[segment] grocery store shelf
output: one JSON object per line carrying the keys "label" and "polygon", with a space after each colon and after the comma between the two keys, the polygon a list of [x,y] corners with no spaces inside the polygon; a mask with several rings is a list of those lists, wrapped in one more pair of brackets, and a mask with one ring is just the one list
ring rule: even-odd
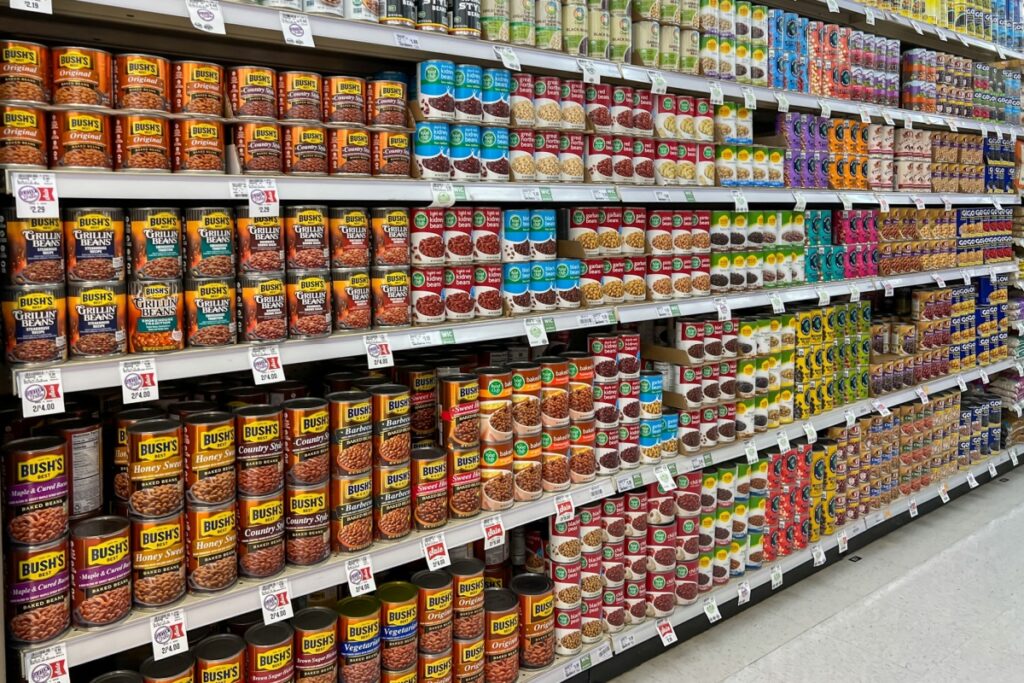
{"label": "grocery store shelf", "polygon": [[[438,346],[496,340],[526,335],[525,321],[531,317],[541,318],[548,332],[591,328],[620,321],[629,322],[712,312],[716,310],[714,297],[704,297],[663,303],[652,302],[566,311],[430,326],[372,330],[365,332],[341,333],[321,339],[291,340],[279,344],[281,362],[285,366],[328,359],[361,356],[366,353],[364,338],[369,334],[386,334],[394,352]],[[194,348],[155,356],[160,382],[250,369],[249,343],[212,348]],[[848,295],[852,284],[862,292],[884,289],[882,281],[877,279],[858,279],[721,296],[733,310],[768,305],[770,295],[777,293],[784,302],[817,300],[819,287],[833,296]],[[120,356],[109,358],[75,360],[59,365],[65,393],[121,386],[119,363],[134,356]],[[948,269],[886,278],[895,288],[935,282],[937,276],[950,283],[963,277],[965,271],[971,277],[1014,271],[1014,264],[1005,263],[959,269]],[[19,370],[11,369],[11,386],[17,391]]]}
{"label": "grocery store shelf", "polygon": [[[939,497],[939,489],[943,485],[952,490],[967,483],[968,474],[973,474],[979,484],[990,481],[989,463],[999,467],[1011,461],[1010,452],[1017,454],[1024,453],[1024,446],[1014,446],[945,479],[929,486],[910,496],[901,497],[886,507],[841,527],[836,534],[822,537],[818,543],[812,544],[760,569],[748,572],[740,579],[735,577],[727,584],[699,596],[696,603],[686,606],[678,606],[668,619],[674,628],[692,619],[703,618],[705,601],[713,598],[718,606],[737,599],[739,582],[747,582],[751,594],[758,587],[771,583],[772,568],[779,566],[783,569],[783,586],[787,574],[813,561],[814,546],[818,546],[826,553],[838,546],[840,533],[845,532],[848,541],[891,519],[908,512],[912,500],[917,507]],[[577,655],[557,657],[555,663],[542,671],[526,673],[520,680],[524,683],[556,683],[566,680],[640,644],[658,637],[656,620],[649,618],[640,624],[625,629],[585,648]]]}
{"label": "grocery store shelf", "polygon": [[[310,25],[318,50],[406,61],[457,56],[459,60],[492,66],[502,64],[494,49],[497,43],[347,20],[321,15],[310,15]],[[660,70],[589,59],[602,79],[650,85],[652,72],[658,72],[672,89],[704,94],[709,92],[709,83],[717,81],[725,97],[741,99],[748,87],[760,106],[774,109],[777,105],[777,92],[783,92],[791,107],[818,111],[823,101],[833,112],[869,116],[874,120],[884,120],[886,112],[894,121],[910,119],[915,125],[1001,133],[1015,137],[1024,133],[1023,127],[904,110],[801,93],[782,91]],[[148,28],[147,35],[161,30],[203,36],[210,46],[208,58],[225,58],[226,40],[192,29],[184,3],[161,0],[54,0],[55,17],[136,26],[143,22]],[[228,36],[270,44],[285,50],[277,9],[226,3],[222,7]],[[562,53],[512,45],[523,69],[539,73],[552,73],[582,77],[582,70],[578,58]],[[966,37],[967,47],[954,38],[944,45],[951,51],[964,51],[975,58],[978,48],[997,53],[995,45]],[[897,15],[873,10],[877,19],[876,25],[865,30],[884,33],[883,26],[898,28],[911,25],[909,20]],[[866,10],[858,3],[842,0],[839,8],[862,16]],[[932,27],[919,23],[923,35],[937,35]],[[0,6],[8,4],[8,0],[0,0]],[[17,13],[20,20],[27,14]]]}
{"label": "grocery store shelf", "polygon": [[[67,646],[69,664],[73,666],[105,656],[109,653],[148,643],[151,635],[149,621],[154,612],[135,611],[124,621],[103,629],[90,631],[74,629],[62,640]],[[259,580],[241,580],[237,586],[224,592],[201,596],[189,596],[177,605],[185,610],[188,629],[220,621],[227,614],[237,614],[259,609]],[[450,522],[442,530],[449,548],[473,542],[483,537],[481,519],[500,513],[504,527],[510,529],[555,514],[554,495],[549,493],[535,501],[518,503],[508,510],[498,513],[483,513],[475,519]],[[323,563],[312,567],[290,567],[270,581],[284,578],[290,581],[292,597],[301,596],[346,582],[345,561],[363,554],[334,555]],[[614,477],[599,477],[593,482],[575,485],[569,491],[574,505],[579,506],[627,490],[656,482],[655,464],[625,471]],[[414,533],[401,541],[376,543],[366,554],[370,556],[374,572],[406,564],[422,557],[422,538],[436,531]],[[686,455],[665,462],[672,474],[688,472],[744,456],[745,443],[739,442],[731,446],[715,449],[702,456]],[[865,399],[814,417],[808,421],[818,430],[844,422],[848,413],[858,416],[873,412],[873,399]],[[884,396],[881,400],[887,407],[918,399],[913,387]],[[930,394],[957,385],[957,375],[931,381],[924,385]],[[758,450],[777,446],[777,433],[763,433],[752,440]],[[792,440],[804,437],[803,422],[788,425],[781,430]],[[988,365],[986,369],[991,375],[1014,365],[1012,359]],[[968,381],[979,378],[980,370],[963,371],[959,376]]]}
{"label": "grocery store shelf", "polygon": [[[808,204],[840,204],[844,197],[853,204],[879,205],[879,197],[885,198],[890,205],[913,205],[916,197],[927,205],[942,206],[947,200],[953,205],[1008,205],[1020,203],[1020,194],[981,194],[802,190],[798,188],[661,187],[600,184],[574,184],[456,182],[452,185],[457,195],[464,190],[467,202],[479,203],[502,202],[531,203],[671,203],[675,204],[712,203],[735,204],[734,192],[739,191],[749,204],[795,204],[795,192],[801,193]],[[92,201],[137,199],[178,201],[235,202],[230,183],[245,180],[250,176],[89,172],[85,171],[54,171],[60,200],[85,199]],[[281,201],[430,203],[433,197],[430,181],[406,179],[276,176],[274,178]],[[4,177],[5,192],[14,186],[11,177],[17,170],[8,170]]]}

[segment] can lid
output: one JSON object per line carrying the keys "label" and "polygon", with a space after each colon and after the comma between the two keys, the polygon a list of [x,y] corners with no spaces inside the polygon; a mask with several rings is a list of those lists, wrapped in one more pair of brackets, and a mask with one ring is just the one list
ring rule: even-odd
{"label": "can lid", "polygon": [[451,576],[445,572],[440,571],[422,570],[410,576],[410,581],[420,588],[434,590],[450,587],[452,582]]}
{"label": "can lid", "polygon": [[343,616],[348,617],[362,617],[371,615],[378,611],[380,607],[380,601],[375,597],[371,596],[347,597],[336,604],[336,611]]}
{"label": "can lid", "polygon": [[255,624],[245,631],[245,642],[251,645],[263,647],[277,645],[291,640],[293,636],[293,628],[287,623],[281,622],[270,624]]}
{"label": "can lid", "polygon": [[312,631],[315,630],[322,630],[333,626],[337,620],[337,612],[325,607],[308,607],[295,613],[292,619],[292,624],[296,629]]}
{"label": "can lid", "polygon": [[445,457],[445,453],[441,448],[432,446],[414,448],[411,452],[411,458],[414,460],[434,460]]}
{"label": "can lid", "polygon": [[143,683],[143,678],[139,673],[127,670],[117,670],[102,674],[92,679],[90,683]]}
{"label": "can lid", "polygon": [[323,408],[327,406],[327,400],[315,397],[303,397],[286,400],[282,403],[281,407],[286,410],[303,409],[310,409]]}
{"label": "can lid", "polygon": [[188,413],[183,417],[183,421],[187,424],[212,424],[228,422],[233,419],[231,414],[225,411],[209,411],[203,412]]}
{"label": "can lid", "polygon": [[107,536],[118,532],[123,531],[127,534],[129,527],[129,522],[127,518],[119,516],[108,515],[90,518],[73,524],[71,530],[71,536],[74,538],[97,536]]}
{"label": "can lid", "polygon": [[482,575],[484,569],[484,565],[483,561],[477,558],[467,558],[453,561],[447,569],[448,573],[455,577],[469,577],[475,575]]}
{"label": "can lid", "polygon": [[361,401],[369,400],[370,396],[368,392],[356,390],[347,390],[345,391],[338,391],[327,394],[325,398],[330,402],[335,403]]}
{"label": "can lid", "polygon": [[418,592],[418,588],[413,584],[406,581],[393,581],[377,586],[377,595],[379,599],[385,602],[396,603],[407,602],[416,599]]}
{"label": "can lid", "polygon": [[235,415],[241,417],[264,417],[281,413],[281,408],[277,406],[262,404],[240,406],[233,411]]}
{"label": "can lid", "polygon": [[510,590],[506,588],[489,588],[484,591],[484,603],[486,612],[504,612],[517,608],[518,602],[514,593]]}
{"label": "can lid", "polygon": [[239,657],[244,650],[245,644],[241,637],[233,634],[219,634],[204,638],[193,650],[196,659],[202,661],[221,661]]}
{"label": "can lid", "polygon": [[144,661],[140,667],[140,673],[147,679],[172,679],[191,671],[194,659],[191,653],[187,651],[157,661],[151,656]]}
{"label": "can lid", "polygon": [[514,577],[511,582],[510,587],[514,593],[522,595],[538,595],[553,590],[553,582],[549,577],[540,574],[526,573]]}
{"label": "can lid", "polygon": [[378,395],[383,395],[408,393],[409,389],[405,386],[396,384],[386,383],[370,387],[367,391],[371,394]]}
{"label": "can lid", "polygon": [[64,446],[65,442],[63,438],[59,436],[36,436],[11,441],[3,446],[3,453],[10,453],[24,451],[30,452],[35,451],[46,451],[55,449]]}
{"label": "can lid", "polygon": [[181,425],[177,420],[167,419],[151,419],[137,422],[128,427],[128,433],[135,433],[160,432],[175,431],[180,430]]}

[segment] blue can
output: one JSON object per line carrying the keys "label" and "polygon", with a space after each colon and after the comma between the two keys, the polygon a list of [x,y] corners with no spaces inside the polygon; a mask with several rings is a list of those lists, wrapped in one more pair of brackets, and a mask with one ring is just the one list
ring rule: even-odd
{"label": "blue can", "polygon": [[456,180],[470,180],[475,181],[480,179],[480,127],[475,125],[459,124],[453,124],[450,130],[450,142],[452,173],[452,178]]}
{"label": "blue can", "polygon": [[447,123],[417,122],[414,144],[414,156],[421,178],[433,180],[451,180],[450,130]]}
{"label": "blue can", "polygon": [[557,265],[556,261],[535,261],[531,263],[530,288],[533,299],[533,311],[539,311],[556,310],[558,297],[555,287]]}
{"label": "blue can", "polygon": [[662,415],[662,457],[670,457],[678,453],[678,441],[677,434],[679,422],[679,414],[674,412],[669,413],[667,412]]}
{"label": "blue can", "polygon": [[639,438],[639,443],[641,454],[641,461],[649,463],[659,461],[661,456],[661,446],[663,423],[660,417],[656,419],[641,419],[640,423]]}
{"label": "blue can", "polygon": [[483,69],[482,96],[482,119],[484,123],[507,126],[510,122],[510,97],[512,77],[510,70],[499,68]]}
{"label": "blue can", "polygon": [[486,181],[507,182],[509,178],[509,132],[507,128],[483,128],[481,132],[481,179]]}
{"label": "blue can", "polygon": [[456,65],[454,94],[455,102],[455,121],[479,122],[482,120],[482,94],[483,70],[480,66],[468,64]]}
{"label": "blue can", "polygon": [[455,117],[455,66],[453,62],[445,60],[426,60],[418,65],[417,71],[416,92],[415,100],[422,118],[432,121],[453,121]]}
{"label": "blue can", "polygon": [[531,261],[530,234],[530,211],[526,209],[506,209],[503,214],[503,220],[501,236],[501,247],[502,261],[507,263],[516,262],[527,262]]}
{"label": "blue can", "polygon": [[662,413],[663,385],[663,376],[659,371],[647,370],[640,373],[640,415],[642,419],[660,420]]}
{"label": "blue can", "polygon": [[531,282],[531,263],[503,263],[502,295],[505,311],[512,314],[530,312],[534,306],[530,290]]}
{"label": "blue can", "polygon": [[531,210],[530,233],[530,239],[532,250],[532,259],[537,260],[553,260],[557,258],[557,244],[556,240],[557,220],[555,209],[544,209],[542,210]]}
{"label": "blue can", "polygon": [[556,270],[555,289],[558,296],[558,309],[574,309],[580,307],[580,279],[582,272],[582,263],[577,259],[557,259],[556,264]]}

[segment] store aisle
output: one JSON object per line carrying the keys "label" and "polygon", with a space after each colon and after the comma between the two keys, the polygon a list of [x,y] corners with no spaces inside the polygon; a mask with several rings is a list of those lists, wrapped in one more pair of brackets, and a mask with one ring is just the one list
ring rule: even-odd
{"label": "store aisle", "polygon": [[1024,651],[1019,642],[1019,618],[1024,606],[1024,548],[1016,540],[1024,523],[1024,470],[1006,475],[1007,481],[989,483],[856,552],[859,562],[842,561],[615,680],[625,683],[675,683],[681,676],[701,683],[726,680],[732,683],[750,683],[834,680],[839,681],[1018,680],[1024,665]]}

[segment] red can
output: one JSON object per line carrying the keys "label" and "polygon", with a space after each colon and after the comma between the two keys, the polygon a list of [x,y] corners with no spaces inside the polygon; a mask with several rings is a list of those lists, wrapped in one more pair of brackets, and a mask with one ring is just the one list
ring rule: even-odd
{"label": "red can", "polygon": [[613,134],[624,135],[633,135],[633,104],[634,92],[631,87],[615,85],[612,90],[611,115],[611,129]]}
{"label": "red can", "polygon": [[445,261],[444,237],[445,223],[445,209],[439,207],[411,208],[410,220],[411,260],[413,264],[432,265],[442,265]]}
{"label": "red can", "polygon": [[502,315],[501,289],[503,280],[503,271],[501,263],[479,263],[474,266],[473,294],[475,299],[475,309],[477,317],[498,317]]}
{"label": "red can", "polygon": [[561,128],[561,89],[560,78],[553,76],[536,76],[534,80],[534,96],[535,128]]}
{"label": "red can", "polygon": [[585,136],[585,146],[584,161],[587,182],[596,182],[606,183],[614,181],[612,154],[612,136],[604,134],[591,134]]}
{"label": "red can", "polygon": [[632,158],[634,182],[645,185],[653,184],[655,180],[654,175],[654,162],[656,154],[654,139],[649,137],[635,137],[633,140],[633,153]]}
{"label": "red can", "polygon": [[632,126],[634,134],[639,135],[653,135],[654,131],[653,116],[653,98],[650,89],[637,89],[633,90],[632,109]]}
{"label": "red can", "polygon": [[452,207],[445,210],[443,236],[445,251],[445,262],[449,264],[467,264],[472,262],[474,250],[472,235],[474,210],[470,207]]}
{"label": "red can", "polygon": [[582,80],[567,79],[562,81],[560,86],[562,127],[573,130],[583,130],[586,126],[586,119],[584,103],[585,97],[584,84]]}
{"label": "red can", "polygon": [[592,129],[598,132],[607,133],[612,131],[612,116],[611,112],[612,102],[612,86],[608,84],[587,84],[584,92],[587,121]]}
{"label": "red can", "polygon": [[413,266],[410,274],[411,290],[411,300],[413,311],[413,322],[419,324],[429,324],[443,322],[445,318],[445,307],[443,299],[444,281],[444,267]]}
{"label": "red can", "polygon": [[633,137],[626,135],[614,135],[612,138],[612,148],[613,182],[618,183],[633,183]]}
{"label": "red can", "polygon": [[[498,207],[475,207],[473,211],[472,226],[473,258],[478,263],[499,262],[501,257],[500,248],[500,235],[503,217],[502,209]],[[533,138],[532,131],[529,137]]]}
{"label": "red can", "polygon": [[617,380],[618,376],[617,358],[618,340],[616,335],[604,333],[593,333],[588,335],[588,349],[594,358],[595,376],[595,381]]}

